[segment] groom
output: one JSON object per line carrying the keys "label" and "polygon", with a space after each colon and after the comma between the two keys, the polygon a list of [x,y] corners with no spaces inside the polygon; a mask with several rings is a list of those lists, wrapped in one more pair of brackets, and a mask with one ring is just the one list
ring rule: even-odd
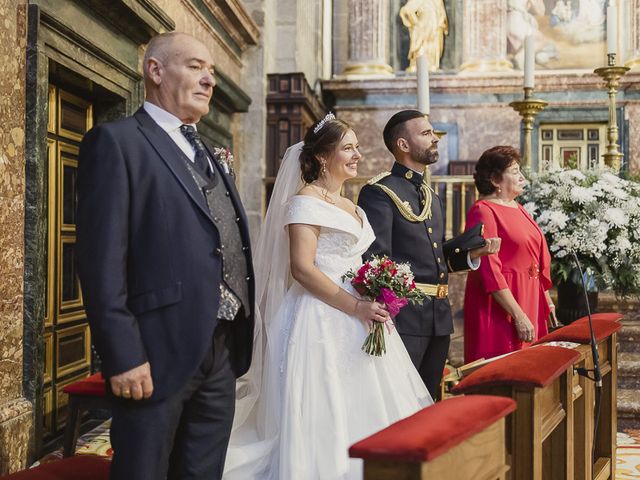
{"label": "groom", "polygon": [[85,136],[80,149],[78,188],[77,256],[87,314],[112,403],[111,439],[114,450],[111,478],[120,480],[201,479],[221,478],[234,413],[235,379],[247,371],[252,354],[254,285],[246,217],[228,167],[202,142],[195,125],[207,113],[214,86],[213,59],[207,48],[195,38],[180,32],[157,35],[147,46],[143,64],[146,102],[132,117],[96,127]]}
{"label": "groom", "polygon": [[410,263],[418,287],[428,296],[422,305],[408,305],[402,309],[394,321],[397,329],[415,366],[433,398],[438,399],[443,371],[448,352],[453,325],[448,296],[448,272],[478,269],[480,256],[498,252],[500,239],[486,239],[486,246],[466,252],[460,240],[444,241],[444,217],[440,198],[422,181],[426,167],[438,161],[437,138],[426,116],[417,110],[404,110],[392,116],[383,130],[384,143],[396,159],[390,172],[385,172],[371,179],[361,190],[358,201],[359,206],[365,211],[376,235],[376,239],[365,254],[365,258],[374,255],[386,255],[395,261]]}

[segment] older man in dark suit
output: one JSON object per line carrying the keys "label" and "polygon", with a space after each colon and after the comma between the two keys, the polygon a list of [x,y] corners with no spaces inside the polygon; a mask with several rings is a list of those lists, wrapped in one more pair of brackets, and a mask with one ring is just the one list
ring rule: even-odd
{"label": "older man in dark suit", "polygon": [[383,132],[385,144],[396,159],[390,172],[385,172],[375,177],[361,190],[358,203],[364,209],[376,235],[376,239],[364,256],[386,255],[397,262],[410,262],[418,287],[428,296],[422,305],[406,305],[395,319],[396,327],[415,365],[433,398],[437,399],[440,391],[439,387],[453,329],[453,325],[448,296],[448,272],[467,270],[479,266],[478,257],[499,251],[500,239],[488,239],[485,246],[470,251],[457,247],[455,241],[445,241],[443,208],[440,199],[430,186],[424,176],[426,167],[438,161],[437,138],[426,116],[417,110],[404,110],[392,116]]}
{"label": "older man in dark suit", "polygon": [[111,479],[212,479],[221,477],[234,413],[235,379],[249,369],[252,349],[254,284],[246,217],[227,166],[200,140],[195,124],[208,112],[214,84],[212,55],[202,43],[187,34],[173,33],[158,35],[149,43],[144,59],[145,104],[130,118],[97,126],[86,135],[80,149],[78,188],[79,200],[77,232],[79,272],[90,326],[113,403],[111,438],[114,451]]}

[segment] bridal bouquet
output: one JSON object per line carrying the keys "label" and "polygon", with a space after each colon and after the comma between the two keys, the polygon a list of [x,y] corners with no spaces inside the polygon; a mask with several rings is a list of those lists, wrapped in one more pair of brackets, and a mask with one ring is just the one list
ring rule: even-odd
{"label": "bridal bouquet", "polygon": [[[386,256],[381,257],[373,256],[371,260],[364,263],[357,271],[351,270],[344,275],[341,280],[351,279],[351,284],[358,293],[364,297],[384,304],[393,318],[399,313],[400,309],[410,303],[422,303],[425,297],[424,293],[416,288],[413,274],[408,263],[397,263],[391,260]],[[365,341],[362,348],[369,355],[382,356],[386,351],[384,336],[384,325],[380,322],[373,322],[370,332]]]}

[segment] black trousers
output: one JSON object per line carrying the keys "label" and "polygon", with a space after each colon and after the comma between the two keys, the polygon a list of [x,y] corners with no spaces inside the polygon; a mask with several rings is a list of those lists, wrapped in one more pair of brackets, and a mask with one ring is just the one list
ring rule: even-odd
{"label": "black trousers", "polygon": [[235,387],[236,379],[230,363],[230,349],[231,344],[229,322],[221,321],[215,331],[212,344],[199,369],[182,390],[161,401],[138,401],[113,398],[113,415],[110,435],[114,452],[110,480],[164,480],[221,479],[235,409]]}
{"label": "black trousers", "polygon": [[440,400],[440,385],[450,343],[450,335],[425,337],[400,334],[401,337],[414,364],[431,395],[434,401]]}

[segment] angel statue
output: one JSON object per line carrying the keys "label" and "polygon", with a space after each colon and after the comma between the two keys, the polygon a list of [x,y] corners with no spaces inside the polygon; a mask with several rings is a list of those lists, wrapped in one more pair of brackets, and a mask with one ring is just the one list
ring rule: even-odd
{"label": "angel statue", "polygon": [[399,14],[404,25],[408,28],[410,36],[410,45],[408,55],[409,62],[408,72],[414,72],[416,68],[416,61],[419,56],[426,54],[430,71],[438,70],[444,46],[444,36],[448,34],[448,21],[443,0],[408,0],[406,4],[401,8]]}

